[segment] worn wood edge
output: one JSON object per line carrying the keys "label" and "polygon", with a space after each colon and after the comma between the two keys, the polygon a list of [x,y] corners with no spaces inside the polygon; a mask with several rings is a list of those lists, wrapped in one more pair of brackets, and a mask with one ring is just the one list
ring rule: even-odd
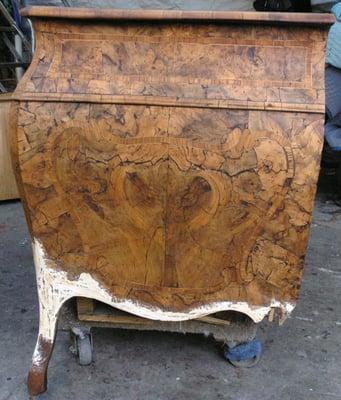
{"label": "worn wood edge", "polygon": [[207,108],[226,109],[236,109],[257,110],[295,112],[325,113],[325,104],[295,103],[263,102],[242,101],[234,100],[180,99],[176,97],[144,96],[83,94],[53,93],[54,94],[15,92],[11,100],[24,101],[49,102],[79,102],[105,104],[147,105],[158,106]]}
{"label": "worn wood edge", "polygon": [[0,135],[0,184],[0,201],[19,199],[19,194],[12,162],[10,149],[11,147],[11,131],[10,126],[11,120],[11,116],[10,112],[12,104],[12,93],[0,94],[0,100],[1,108],[0,112],[1,116]]}
{"label": "worn wood edge", "polygon": [[0,195],[0,203],[1,201],[16,200],[20,198],[20,197],[18,193],[12,193],[10,194],[4,195]]}
{"label": "worn wood edge", "polygon": [[245,11],[203,11],[197,10],[193,11],[185,10],[163,10],[131,9],[108,9],[86,8],[71,8],[43,6],[30,6],[22,9],[20,13],[25,17],[34,17],[80,19],[134,20],[191,20],[216,21],[262,22],[301,24],[331,24],[335,22],[335,18],[333,14],[327,13],[289,13],[267,12]]}
{"label": "worn wood edge", "polygon": [[[166,321],[183,321],[201,318],[222,311],[233,311],[241,313],[248,316],[256,323],[260,323],[272,308],[279,308],[284,319],[289,316],[295,307],[295,303],[286,301],[280,301],[273,298],[265,305],[255,305],[239,301],[217,301],[198,305],[181,312],[168,310],[155,306],[151,306],[135,300],[118,298],[114,296],[104,287],[88,273],[81,273],[77,279],[69,278],[66,271],[59,269],[55,262],[49,259],[43,246],[39,240],[33,236],[32,245],[37,278],[38,291],[42,297],[40,301],[47,307],[51,309],[44,308],[44,312],[49,316],[53,312],[57,312],[66,301],[74,297],[86,297],[99,301],[123,311],[145,318],[153,320]],[[40,326],[44,339],[51,340],[54,336],[54,330],[47,321],[42,320]],[[48,291],[44,292],[42,289],[47,286],[54,289],[54,293],[58,293],[58,296],[50,296]]]}

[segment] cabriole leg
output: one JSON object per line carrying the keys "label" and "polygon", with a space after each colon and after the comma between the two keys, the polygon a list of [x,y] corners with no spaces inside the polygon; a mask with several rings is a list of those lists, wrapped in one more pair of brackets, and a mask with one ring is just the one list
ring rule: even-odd
{"label": "cabriole leg", "polygon": [[49,361],[52,354],[55,340],[58,316],[60,310],[63,304],[68,297],[64,295],[62,288],[58,284],[57,276],[52,273],[48,266],[41,247],[37,242],[33,242],[34,261],[36,270],[39,305],[39,331],[36,346],[33,354],[31,366],[28,377],[28,391],[31,396],[35,396],[47,390],[47,373]]}
{"label": "cabriole leg", "polygon": [[46,391],[47,387],[47,371],[49,362],[52,352],[54,344],[54,341],[49,341],[45,339],[40,333],[38,336],[36,347],[33,354],[32,363],[29,373],[28,378],[28,391],[31,396],[35,396]]}

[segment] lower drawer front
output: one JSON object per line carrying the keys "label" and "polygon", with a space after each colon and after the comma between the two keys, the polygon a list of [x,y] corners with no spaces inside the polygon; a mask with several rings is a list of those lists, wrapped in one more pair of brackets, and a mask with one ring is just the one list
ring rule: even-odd
{"label": "lower drawer front", "polygon": [[164,308],[179,310],[213,301],[246,301],[250,304],[267,304],[271,299],[294,302],[298,294],[321,153],[323,115],[317,114],[260,111],[105,104],[28,102],[20,104],[17,161],[20,165],[25,199],[34,237],[41,242],[49,258],[70,274],[89,273],[115,296],[139,301]]}

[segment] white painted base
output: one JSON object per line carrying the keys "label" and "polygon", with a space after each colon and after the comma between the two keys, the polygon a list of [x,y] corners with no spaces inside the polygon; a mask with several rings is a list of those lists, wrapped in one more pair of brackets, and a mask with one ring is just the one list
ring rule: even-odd
{"label": "white painted base", "polygon": [[[216,312],[229,310],[240,312],[247,315],[256,323],[260,322],[269,312],[273,308],[279,308],[285,316],[289,315],[295,306],[289,303],[283,303],[273,300],[269,306],[260,306],[254,307],[245,302],[216,302],[192,309],[187,312],[174,312],[166,311],[156,307],[149,307],[130,300],[120,300],[114,297],[87,273],[83,273],[75,280],[71,280],[67,277],[67,273],[58,269],[47,256],[41,243],[35,239],[32,244],[36,271],[39,299],[40,315],[39,334],[44,339],[53,343],[56,329],[56,325],[59,311],[65,301],[73,297],[87,297],[97,300],[124,311],[146,318],[164,321],[180,321],[193,319],[205,316]],[[35,364],[39,364],[40,353],[37,345],[33,356]]]}

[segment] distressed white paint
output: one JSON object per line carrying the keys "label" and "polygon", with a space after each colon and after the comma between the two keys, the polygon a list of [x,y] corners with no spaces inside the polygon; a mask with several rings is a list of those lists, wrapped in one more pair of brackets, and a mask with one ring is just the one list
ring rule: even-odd
{"label": "distressed white paint", "polygon": [[[74,280],[69,279],[66,272],[59,270],[47,256],[41,243],[36,238],[33,242],[34,263],[35,262],[40,309],[40,320],[39,333],[45,339],[53,342],[54,338],[58,314],[61,307],[64,302],[69,299],[76,296],[91,298],[100,301],[124,311],[146,318],[164,321],[180,321],[198,318],[216,312],[229,310],[240,312],[247,315],[256,323],[260,322],[269,312],[271,308],[280,308],[283,316],[289,315],[295,307],[290,303],[281,303],[275,300],[271,301],[270,306],[251,306],[245,302],[234,302],[226,301],[213,303],[194,308],[186,312],[172,312],[163,310],[157,307],[150,307],[131,300],[119,300],[112,295],[87,273],[80,274],[78,278]],[[38,362],[39,356],[39,349],[36,349],[35,356]]]}

